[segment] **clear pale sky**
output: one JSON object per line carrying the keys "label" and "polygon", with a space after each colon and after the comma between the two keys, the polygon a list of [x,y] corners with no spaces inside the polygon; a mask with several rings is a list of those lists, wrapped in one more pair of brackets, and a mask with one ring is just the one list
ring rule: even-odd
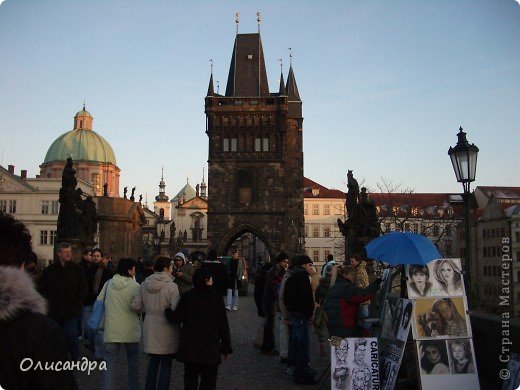
{"label": "clear pale sky", "polygon": [[515,0],[473,1],[280,1],[83,1],[69,0],[23,1],[7,0],[0,4],[0,130],[1,166],[15,165],[17,174],[24,168],[34,178],[52,141],[73,127],[73,117],[85,100],[94,120],[94,129],[112,145],[121,171],[121,186],[137,187],[136,194],[148,194],[149,204],[157,193],[163,164],[167,194],[173,197],[189,178],[193,187],[200,181],[208,156],[204,103],[210,72],[210,59],[214,60],[214,77],[225,90],[235,33],[235,12],[240,11],[240,33],[257,32],[256,11],[262,11],[261,32],[271,92],[278,91],[280,69],[278,59],[282,57],[287,77],[289,46],[293,51],[293,66],[303,104],[305,176],[328,187],[346,190],[346,169],[353,169],[355,177],[374,191],[381,177],[422,192],[461,192],[446,151],[456,143],[459,125],[467,131],[469,141],[480,147],[475,185],[520,186],[520,6]]}

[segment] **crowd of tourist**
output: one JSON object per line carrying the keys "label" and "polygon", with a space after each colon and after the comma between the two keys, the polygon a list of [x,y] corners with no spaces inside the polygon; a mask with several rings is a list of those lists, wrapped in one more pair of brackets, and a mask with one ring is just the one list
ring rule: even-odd
{"label": "crowd of tourist", "polygon": [[[7,389],[76,389],[77,385],[72,370],[22,370],[25,358],[41,364],[62,364],[80,359],[79,342],[92,352],[91,359],[104,364],[103,389],[116,388],[116,363],[124,352],[126,356],[127,384],[128,389],[141,389],[139,374],[141,341],[147,358],[145,389],[169,389],[173,359],[184,363],[184,389],[216,389],[219,363],[233,352],[226,311],[238,311],[238,291],[247,271],[247,265],[236,249],[227,261],[222,261],[214,250],[209,251],[207,261],[192,266],[181,251],[171,258],[164,256],[138,261],[128,258],[116,260],[101,249],[85,250],[79,263],[72,262],[72,246],[64,241],[57,245],[57,260],[39,275],[34,271],[35,255],[32,251],[30,235],[25,226],[3,212],[0,219],[0,385]],[[256,271],[254,298],[261,323],[254,344],[264,356],[277,356],[296,384],[315,385],[316,371],[309,366],[311,328],[318,334],[322,356],[326,355],[328,337],[335,336],[366,335],[369,328],[363,321],[367,314],[363,306],[377,290],[381,280],[368,284],[364,261],[353,255],[350,265],[337,265],[331,255],[320,273],[307,255],[298,255],[291,259],[286,253],[280,251],[273,260],[259,265]],[[102,321],[94,326],[100,306],[104,309]],[[279,345],[276,349],[275,331],[279,329]]]}

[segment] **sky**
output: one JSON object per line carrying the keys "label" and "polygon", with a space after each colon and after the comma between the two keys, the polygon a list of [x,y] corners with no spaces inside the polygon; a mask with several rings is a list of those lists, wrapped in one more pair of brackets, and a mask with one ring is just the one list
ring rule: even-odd
{"label": "sky", "polygon": [[456,181],[447,151],[456,144],[459,126],[463,127],[470,142],[480,147],[475,186],[520,186],[520,4],[514,0],[364,1],[158,1],[0,0],[0,165],[15,164],[15,170],[27,169],[29,177],[35,177],[50,145],[59,136],[73,128],[73,117],[84,105],[94,118],[93,129],[108,141],[113,148],[121,174],[121,188],[137,186],[136,194],[146,195],[150,204],[157,193],[163,165],[167,196],[174,197],[188,180],[193,187],[201,181],[203,168],[207,171],[208,139],[205,130],[204,102],[210,74],[210,58],[214,64],[214,76],[224,94],[236,30],[235,13],[240,12],[239,33],[257,33],[256,12],[261,11],[261,33],[271,93],[278,91],[281,57],[287,77],[290,46],[293,54],[293,66],[303,106],[304,175],[325,186],[346,191],[346,172],[350,168],[360,183],[377,192],[377,184],[387,180],[418,192],[462,192],[462,186]]}

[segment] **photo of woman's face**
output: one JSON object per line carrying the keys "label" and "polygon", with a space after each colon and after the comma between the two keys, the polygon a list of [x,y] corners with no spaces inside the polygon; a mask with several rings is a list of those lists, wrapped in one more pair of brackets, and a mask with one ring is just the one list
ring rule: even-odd
{"label": "photo of woman's face", "polygon": [[424,272],[419,271],[419,272],[413,274],[412,277],[412,281],[417,285],[415,286],[424,285],[426,282],[427,278]]}
{"label": "photo of woman's face", "polygon": [[427,346],[426,349],[426,355],[431,362],[431,363],[435,364],[439,362],[441,359],[440,353],[438,349],[434,346]]}
{"label": "photo of woman's face", "polygon": [[443,302],[442,302],[438,304],[437,308],[439,313],[443,318],[443,319],[447,320],[451,319],[453,313],[451,307],[447,303]]}
{"label": "photo of woman's face", "polygon": [[465,356],[464,350],[463,346],[462,346],[458,344],[454,344],[452,347],[452,353],[453,357],[457,360],[460,360],[464,358]]}
{"label": "photo of woman's face", "polygon": [[441,274],[444,279],[444,280],[449,281],[453,279],[454,275],[454,271],[450,264],[446,262],[441,265]]}

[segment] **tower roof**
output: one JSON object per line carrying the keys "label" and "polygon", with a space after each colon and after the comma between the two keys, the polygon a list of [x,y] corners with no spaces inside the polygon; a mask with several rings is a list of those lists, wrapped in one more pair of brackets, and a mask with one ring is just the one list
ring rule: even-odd
{"label": "tower roof", "polygon": [[205,96],[213,96],[215,95],[214,91],[213,78],[213,73],[211,73],[210,79],[208,87],[207,95]]}
{"label": "tower roof", "polygon": [[289,101],[301,101],[301,100],[296,82],[293,69],[291,64],[289,71],[286,88],[286,91],[288,98]]}
{"label": "tower roof", "polygon": [[187,201],[195,197],[196,196],[196,192],[194,188],[188,182],[177,194],[176,196],[172,198],[171,202],[177,202],[180,198],[184,197],[184,200]]}
{"label": "tower roof", "polygon": [[269,89],[261,38],[259,33],[254,33],[250,34],[237,34],[235,41],[228,78],[225,96],[230,97],[269,96]]}

